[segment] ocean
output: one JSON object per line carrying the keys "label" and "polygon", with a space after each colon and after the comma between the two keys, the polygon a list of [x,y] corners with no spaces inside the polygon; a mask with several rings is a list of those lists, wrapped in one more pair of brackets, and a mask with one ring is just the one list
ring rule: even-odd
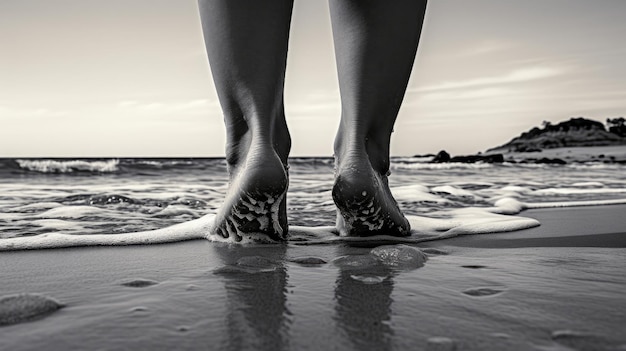
{"label": "ocean", "polygon": [[[74,235],[115,234],[154,230],[196,219],[216,211],[225,195],[228,184],[226,163],[222,158],[139,158],[82,159],[0,158],[0,240],[54,233]],[[491,208],[504,198],[517,203],[516,209],[495,212],[513,214],[527,208],[558,207],[626,203],[626,165],[595,162],[562,165],[462,163],[432,164],[429,157],[394,157],[391,164],[390,187],[405,215],[447,219],[454,217],[454,209]],[[290,158],[290,185],[288,195],[288,217],[291,226],[333,226],[335,218],[335,209],[331,194],[333,175],[333,158]]]}

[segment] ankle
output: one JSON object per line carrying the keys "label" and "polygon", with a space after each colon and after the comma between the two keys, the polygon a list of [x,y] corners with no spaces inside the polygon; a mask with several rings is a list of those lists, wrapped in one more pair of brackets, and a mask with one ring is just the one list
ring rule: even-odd
{"label": "ankle", "polygon": [[359,138],[353,138],[347,141],[338,139],[335,144],[334,152],[336,165],[336,169],[340,170],[345,167],[352,167],[356,164],[361,165],[366,164],[379,174],[384,176],[388,174],[390,162],[389,159],[389,146],[388,142],[381,142],[373,138],[364,136]]}

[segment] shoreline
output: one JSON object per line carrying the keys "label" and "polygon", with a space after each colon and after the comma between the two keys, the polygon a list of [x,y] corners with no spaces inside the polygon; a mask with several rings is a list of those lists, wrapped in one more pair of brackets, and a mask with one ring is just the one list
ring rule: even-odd
{"label": "shoreline", "polygon": [[615,204],[613,205],[558,207],[523,210],[519,215],[537,220],[542,224],[538,227],[520,230],[513,232],[459,236],[435,243],[445,245],[481,248],[511,248],[534,247],[591,247],[626,248],[626,217],[622,215],[626,212],[626,204]]}

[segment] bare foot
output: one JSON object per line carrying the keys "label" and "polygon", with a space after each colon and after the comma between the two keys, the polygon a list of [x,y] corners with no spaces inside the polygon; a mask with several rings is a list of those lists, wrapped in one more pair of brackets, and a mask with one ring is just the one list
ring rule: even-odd
{"label": "bare foot", "polygon": [[288,231],[286,211],[286,194],[288,186],[288,174],[285,166],[274,150],[270,147],[251,147],[237,163],[229,166],[231,177],[228,193],[222,206],[217,213],[214,225],[211,229],[211,234],[239,241],[245,238],[255,241],[277,241],[286,240]]}
{"label": "bare foot", "polygon": [[361,236],[382,235],[405,236],[410,235],[410,224],[399,209],[397,204],[391,193],[388,185],[387,174],[382,174],[374,170],[368,156],[364,153],[360,155],[352,155],[341,160],[337,159],[335,183],[332,192],[333,198],[338,209],[336,226],[342,236]]}

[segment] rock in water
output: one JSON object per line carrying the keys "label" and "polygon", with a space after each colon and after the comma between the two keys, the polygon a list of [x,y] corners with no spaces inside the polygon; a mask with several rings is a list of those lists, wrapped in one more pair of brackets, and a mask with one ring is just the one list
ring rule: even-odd
{"label": "rock in water", "polygon": [[458,156],[452,157],[448,162],[467,163],[474,163],[478,162],[491,163],[504,163],[504,158],[503,154],[493,154],[491,155],[478,155]]}
{"label": "rock in water", "polygon": [[19,294],[0,297],[0,326],[10,325],[42,318],[54,312],[63,307],[63,305],[57,301],[44,295],[34,294]]}
{"label": "rock in water", "polygon": [[449,162],[451,157],[449,153],[448,154],[445,150],[441,150],[433,159],[431,162],[434,163],[444,163]]}
{"label": "rock in water", "polygon": [[386,245],[377,247],[371,250],[371,255],[375,256],[380,262],[389,267],[400,269],[415,269],[423,266],[427,259],[427,255],[417,248],[406,245]]}

